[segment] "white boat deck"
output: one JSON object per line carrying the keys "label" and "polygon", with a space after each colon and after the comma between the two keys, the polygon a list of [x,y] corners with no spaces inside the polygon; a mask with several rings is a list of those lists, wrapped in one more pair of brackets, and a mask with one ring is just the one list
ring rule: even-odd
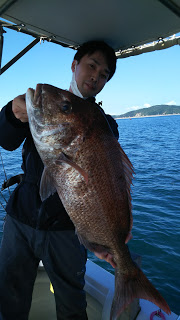
{"label": "white boat deck", "polygon": [[[93,261],[88,260],[87,262],[86,283],[85,288],[87,296],[87,301],[88,305],[87,310],[89,320],[109,320],[111,305],[113,297],[114,289],[114,276],[108,272],[92,262]],[[54,295],[50,290],[50,281],[42,265],[40,265],[37,278],[35,284],[33,295],[33,300],[29,320],[38,320],[42,318],[44,320],[56,320],[56,315]],[[141,300],[135,299],[121,315],[117,320],[149,320],[152,312],[158,310],[157,306],[145,300]],[[180,317],[172,312],[170,316],[169,316],[162,312],[165,316],[165,320],[180,320]],[[152,320],[160,320],[160,317],[154,316]]]}

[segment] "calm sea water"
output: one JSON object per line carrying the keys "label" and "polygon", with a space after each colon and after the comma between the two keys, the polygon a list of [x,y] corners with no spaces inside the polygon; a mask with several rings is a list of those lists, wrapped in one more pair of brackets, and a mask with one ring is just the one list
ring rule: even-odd
{"label": "calm sea water", "polygon": [[[180,116],[166,116],[162,117],[117,120],[119,126],[120,140],[121,145],[129,157],[134,167],[136,173],[132,190],[134,224],[133,225],[133,238],[129,243],[130,250],[139,254],[142,256],[142,269],[147,276],[161,293],[167,301],[171,308],[175,313],[180,314],[180,309],[179,305],[180,301]],[[6,171],[8,177],[21,172],[21,147],[17,150],[12,152],[8,152],[1,149],[1,153],[3,158]],[[110,265],[99,260],[91,254],[89,254],[91,259],[113,273],[113,270]],[[0,236],[2,235],[3,219],[5,212],[0,205]],[[4,177],[3,167],[0,160],[0,184],[2,184]],[[2,193],[7,200],[8,197],[8,190]],[[5,201],[0,194],[0,200],[4,205]]]}

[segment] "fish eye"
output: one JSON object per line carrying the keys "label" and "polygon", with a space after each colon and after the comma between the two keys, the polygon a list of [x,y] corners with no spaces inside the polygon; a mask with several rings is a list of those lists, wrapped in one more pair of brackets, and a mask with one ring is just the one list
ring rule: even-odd
{"label": "fish eye", "polygon": [[68,114],[71,113],[72,109],[72,104],[71,106],[70,102],[66,101],[64,101],[64,103],[60,106],[62,113]]}

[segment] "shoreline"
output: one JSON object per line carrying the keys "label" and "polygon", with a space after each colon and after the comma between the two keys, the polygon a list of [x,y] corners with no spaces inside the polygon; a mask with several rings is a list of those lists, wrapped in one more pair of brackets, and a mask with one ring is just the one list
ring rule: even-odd
{"label": "shoreline", "polygon": [[179,115],[180,117],[180,114],[163,114],[161,115],[154,115],[140,116],[134,116],[130,117],[132,116],[126,117],[120,117],[112,116],[115,120],[122,119],[135,119],[142,118],[157,117],[171,116],[175,116]]}

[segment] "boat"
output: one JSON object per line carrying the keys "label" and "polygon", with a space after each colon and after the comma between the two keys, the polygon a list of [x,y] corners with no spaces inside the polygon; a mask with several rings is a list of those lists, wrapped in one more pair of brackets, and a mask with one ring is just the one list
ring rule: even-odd
{"label": "boat", "polygon": [[[75,49],[80,45],[86,41],[93,40],[103,40],[113,47],[116,53],[118,59],[126,58],[136,55],[157,50],[162,50],[175,45],[180,45],[180,37],[178,34],[180,31],[180,0],[110,0],[100,0],[96,1],[90,0],[63,1],[55,0],[0,0],[0,73],[1,75],[36,44],[41,41],[53,42],[64,47]],[[87,296],[87,310],[89,320],[109,320],[110,311],[114,292],[114,275],[105,270],[90,260],[87,260],[86,280],[85,289]],[[32,305],[29,318],[31,320],[41,319],[50,320],[56,319],[54,296],[51,284],[42,263],[40,263],[33,293]],[[159,309],[153,303],[140,299],[135,299],[125,310],[118,319],[125,320],[148,320],[159,319],[180,320],[180,316],[172,312],[169,316]],[[4,42],[4,38],[9,29],[33,36],[33,41],[11,60],[6,65],[1,66]],[[134,260],[140,259],[135,255]],[[95,9],[91,10],[94,5]]]}
{"label": "boat", "polygon": [[[180,0],[110,0],[98,0],[96,3],[89,0],[64,1],[54,0],[50,1],[46,0],[0,0],[0,17],[4,20],[0,20],[0,66],[2,74],[13,64],[40,41],[46,41],[55,43],[64,47],[75,49],[80,45],[85,42],[93,39],[104,40],[115,50],[117,58],[123,58],[144,53],[168,48],[172,46],[180,44],[180,35],[175,36],[180,32]],[[8,29],[31,35],[34,39],[31,43],[9,62],[5,66],[1,67],[2,54],[3,50],[3,40]],[[95,5],[95,9],[91,10],[93,5]]]}
{"label": "boat", "polygon": [[[86,266],[85,282],[86,281],[85,287],[87,303],[87,312],[89,320],[110,320],[110,313],[114,292],[114,275],[107,271],[90,260],[88,260]],[[44,268],[42,262],[39,264],[38,274],[35,283],[32,301],[32,306],[30,311],[29,320],[38,320],[41,318],[44,320],[56,320],[56,315],[55,304],[52,286]],[[171,315],[168,315],[158,309],[157,306],[150,302],[142,299],[135,299],[125,310],[117,320],[149,320],[154,312],[154,320],[160,319],[173,320],[180,320],[180,316],[179,316],[172,312]],[[134,254],[136,262],[141,258]],[[162,316],[157,317],[160,312]]]}

